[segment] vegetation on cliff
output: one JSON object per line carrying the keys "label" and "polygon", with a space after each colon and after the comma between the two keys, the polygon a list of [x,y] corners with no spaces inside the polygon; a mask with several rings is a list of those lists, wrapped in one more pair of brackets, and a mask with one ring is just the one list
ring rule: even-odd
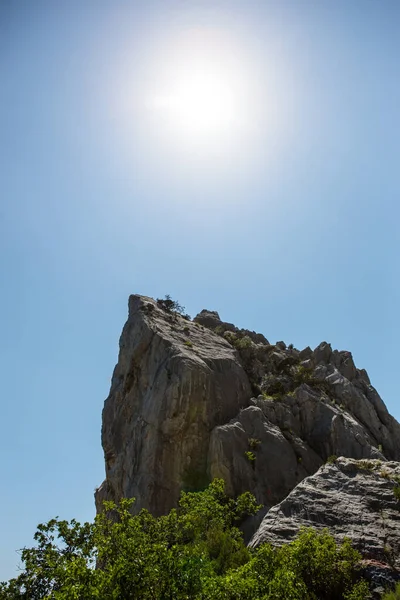
{"label": "vegetation on cliff", "polygon": [[280,548],[264,544],[256,550],[246,548],[239,525],[246,516],[257,513],[258,507],[252,494],[244,493],[234,500],[225,496],[223,480],[214,480],[204,492],[182,493],[178,509],[171,510],[168,515],[155,518],[145,509],[133,517],[130,510],[133,500],[122,500],[118,506],[110,502],[104,504],[105,511],[97,516],[93,523],[66,522],[57,518],[39,526],[35,535],[36,546],[22,550],[23,570],[19,576],[0,586],[0,600],[135,600],[258,600],[365,600],[368,596],[368,584],[360,578],[357,566],[360,556],[347,539],[339,546],[327,532],[318,533],[304,529],[295,541]]}

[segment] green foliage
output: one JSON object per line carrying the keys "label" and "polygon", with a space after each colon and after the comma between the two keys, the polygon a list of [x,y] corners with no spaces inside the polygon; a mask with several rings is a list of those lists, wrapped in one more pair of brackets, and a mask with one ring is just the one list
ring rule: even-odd
{"label": "green foliage", "polygon": [[359,469],[373,471],[376,466],[376,464],[372,461],[364,459],[362,460],[355,461]]}
{"label": "green foliage", "polygon": [[400,600],[400,581],[399,584],[398,582],[394,591],[390,591],[385,594],[382,598],[382,600]]}
{"label": "green foliage", "polygon": [[369,591],[367,582],[358,581],[357,563],[361,557],[346,539],[340,547],[327,531],[320,533],[304,529],[295,541],[280,548],[273,548],[266,543],[253,553],[251,560],[236,570],[228,572],[224,577],[212,582],[214,594],[208,594],[207,598],[227,600],[367,600]]}
{"label": "green foliage", "polygon": [[318,600],[365,600],[368,596],[368,585],[359,579],[356,567],[360,557],[346,539],[340,547],[327,532],[318,533],[310,529],[301,531],[296,540],[277,549],[267,543],[252,551],[246,548],[238,526],[247,515],[253,515],[260,508],[251,494],[246,493],[234,499],[225,496],[223,480],[215,480],[202,492],[182,493],[178,507],[167,515],[156,518],[144,509],[134,517],[131,513],[133,500],[122,500],[119,505],[110,502],[104,503],[104,512],[96,517],[93,524],[53,519],[44,525],[39,525],[35,538],[36,546],[22,550],[24,568],[18,577],[0,585],[0,600]]}
{"label": "green foliage", "polygon": [[164,299],[157,298],[157,302],[158,306],[164,310],[169,313],[175,314],[179,314],[187,320],[190,320],[190,316],[185,313],[185,308],[176,301],[171,299],[171,296],[167,294]]}
{"label": "green foliage", "polygon": [[184,343],[184,345],[191,348],[193,347],[193,343],[189,340],[185,340]]}
{"label": "green foliage", "polygon": [[34,538],[37,546],[22,551],[23,571],[18,577],[0,586],[0,600],[120,600],[173,598],[177,599],[200,598],[205,579],[219,576],[248,562],[250,556],[237,526],[244,517],[256,513],[259,507],[251,493],[242,494],[236,500],[225,497],[223,480],[214,480],[204,492],[182,493],[178,509],[156,519],[146,509],[132,517],[131,510],[133,500],[122,500],[119,505],[109,502],[104,503],[104,512],[97,516],[94,523],[81,525],[74,520],[70,522],[53,519],[44,525],[39,525]]}
{"label": "green foliage", "polygon": [[253,345],[252,341],[249,336],[246,335],[240,338],[236,338],[233,342],[233,345],[239,350],[243,350],[249,348]]}
{"label": "green foliage", "polygon": [[400,501],[400,487],[399,485],[395,485],[393,489],[393,494],[397,501]]}
{"label": "green foliage", "polygon": [[296,385],[302,385],[300,384],[305,383],[310,384],[313,380],[313,375],[312,377],[313,370],[312,368],[304,367],[303,365],[299,365],[296,372],[294,376],[294,380]]}
{"label": "green foliage", "polygon": [[[361,580],[354,585],[349,592],[344,595],[344,600],[367,600],[371,598],[370,588],[367,581]],[[400,600],[400,595],[399,598]]]}
{"label": "green foliage", "polygon": [[283,400],[282,399],[282,394],[278,393],[272,394],[268,394],[265,392],[263,392],[262,395],[264,400],[277,401]]}
{"label": "green foliage", "polygon": [[256,450],[261,443],[261,442],[259,439],[255,438],[248,438],[248,444],[249,446],[252,450]]}
{"label": "green foliage", "polygon": [[214,330],[214,332],[218,335],[223,336],[225,331],[225,330],[224,326],[220,325],[218,325]]}
{"label": "green foliage", "polygon": [[327,459],[327,461],[326,461],[328,464],[332,464],[336,463],[337,457],[336,455],[330,455]]}
{"label": "green foliage", "polygon": [[254,463],[256,459],[256,458],[255,454],[251,451],[247,451],[243,454],[245,454],[245,456],[250,463]]}
{"label": "green foliage", "polygon": [[223,336],[231,345],[235,345],[236,340],[238,339],[236,333],[235,333],[231,331],[225,331],[223,335]]}

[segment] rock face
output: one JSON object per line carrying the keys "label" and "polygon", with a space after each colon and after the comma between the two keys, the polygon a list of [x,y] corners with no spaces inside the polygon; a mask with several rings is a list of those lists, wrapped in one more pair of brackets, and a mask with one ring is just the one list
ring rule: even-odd
{"label": "rock face", "polygon": [[[400,460],[400,426],[390,415],[364,370],[357,369],[349,352],[338,352],[324,341],[314,350],[307,348],[300,351],[282,342],[272,345],[262,334],[238,328],[222,321],[215,311],[203,311],[191,322],[147,297],[130,296],[129,315],[121,336],[119,357],[113,375],[110,393],[103,410],[102,438],[106,467],[106,479],[96,493],[97,510],[101,510],[102,500],[136,496],[136,509],[146,507],[158,516],[176,505],[180,491],[202,489],[213,477],[223,477],[228,493],[236,494],[250,490],[264,507],[264,512],[281,502],[303,481],[316,473],[336,473],[338,477],[348,477],[338,466],[321,467],[332,454],[357,459]],[[248,527],[248,533],[255,533],[256,519]]]}
{"label": "rock face", "polygon": [[363,566],[364,575],[373,582],[374,596],[379,598],[385,588],[393,585],[400,577],[400,462],[383,462],[379,460],[354,460],[340,457],[332,464],[326,464],[320,468],[316,474],[305,479],[279,504],[270,509],[250,542],[250,546],[255,547],[265,542],[275,545],[280,545],[295,538],[301,527],[328,528],[331,534],[340,542],[347,536],[364,557]]}
{"label": "rock face", "polygon": [[106,465],[106,479],[95,494],[98,511],[104,499],[116,499],[135,496],[137,510],[145,506],[158,516],[176,505],[181,489],[198,490],[208,484],[207,459],[210,434],[215,427],[229,421],[242,407],[247,405],[251,394],[250,384],[236,351],[227,341],[201,326],[160,308],[153,299],[131,295],[129,302],[129,316],[121,335],[119,358],[113,374],[110,394],[105,403],[103,412],[102,441]]}
{"label": "rock face", "polygon": [[270,509],[249,544],[255,547],[266,541],[278,546],[294,538],[302,526],[327,527],[338,540],[342,540],[346,536],[351,538],[365,558],[379,560],[383,562],[392,562],[394,566],[400,567],[400,503],[394,492],[400,481],[400,463],[375,460],[357,460],[340,457],[331,464],[325,464],[313,475],[305,479],[280,503]]}

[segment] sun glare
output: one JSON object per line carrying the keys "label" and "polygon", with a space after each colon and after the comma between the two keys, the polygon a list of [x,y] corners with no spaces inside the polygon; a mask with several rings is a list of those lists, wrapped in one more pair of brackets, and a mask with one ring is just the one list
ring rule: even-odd
{"label": "sun glare", "polygon": [[171,91],[165,95],[154,98],[154,107],[164,113],[165,118],[169,121],[170,125],[179,129],[181,133],[203,137],[221,133],[230,127],[234,127],[236,121],[239,117],[239,107],[235,99],[235,92],[230,82],[226,81],[215,73],[205,71],[191,74],[183,77],[171,86]]}
{"label": "sun glare", "polygon": [[137,43],[135,53],[126,48],[116,76],[116,84],[110,91],[114,102],[116,121],[127,149],[148,157],[168,169],[178,167],[182,178],[184,164],[190,169],[208,167],[213,171],[238,167],[242,171],[257,160],[275,160],[278,145],[284,140],[284,130],[288,125],[287,99],[291,97],[282,82],[282,75],[285,71],[268,52],[263,54],[239,27],[228,30],[216,27],[177,28],[166,32],[147,33],[141,44]]}
{"label": "sun glare", "polygon": [[209,149],[226,147],[247,128],[251,111],[248,100],[252,92],[248,76],[250,69],[246,69],[238,46],[218,32],[193,31],[172,42],[166,52],[160,52],[152,67],[154,74],[151,87],[147,93],[146,106],[152,120],[160,130],[164,130],[167,139],[188,146],[203,147]]}

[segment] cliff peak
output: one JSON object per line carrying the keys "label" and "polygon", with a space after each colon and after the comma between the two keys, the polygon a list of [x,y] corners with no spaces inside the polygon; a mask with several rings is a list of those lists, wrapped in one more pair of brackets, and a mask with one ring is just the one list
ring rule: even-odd
{"label": "cliff peak", "polygon": [[101,510],[102,500],[136,496],[136,510],[145,507],[158,516],[176,505],[181,490],[201,490],[216,476],[225,479],[227,493],[234,494],[250,491],[264,507],[257,520],[247,524],[247,535],[253,533],[268,510],[279,505],[300,484],[317,473],[325,473],[323,466],[330,456],[340,456],[357,461],[365,459],[387,463],[400,460],[400,426],[391,415],[363,369],[357,368],[350,352],[334,350],[325,340],[313,350],[309,347],[300,350],[282,341],[272,345],[264,335],[224,322],[216,311],[202,310],[192,321],[179,310],[171,310],[171,304],[135,294],[129,298],[129,315],[121,335],[118,361],[113,374],[110,392],[103,409],[102,437],[107,477],[96,493],[97,510]]}

